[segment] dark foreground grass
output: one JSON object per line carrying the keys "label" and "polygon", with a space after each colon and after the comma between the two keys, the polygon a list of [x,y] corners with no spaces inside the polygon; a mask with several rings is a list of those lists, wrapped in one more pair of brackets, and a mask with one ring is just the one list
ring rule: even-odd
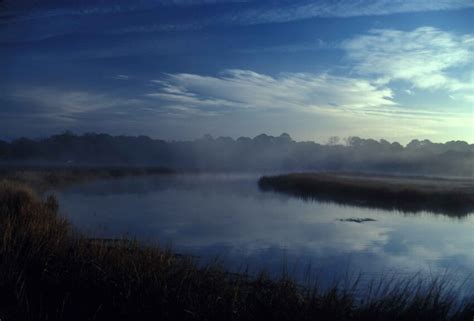
{"label": "dark foreground grass", "polygon": [[190,258],[174,255],[170,252],[156,247],[143,246],[131,241],[113,242],[97,240],[89,240],[74,232],[66,220],[57,214],[58,204],[53,196],[42,200],[30,189],[23,184],[1,181],[0,187],[0,320],[228,320],[471,320],[474,314],[474,304],[472,300],[459,304],[455,295],[442,280],[432,280],[429,284],[405,279],[396,284],[383,282],[370,286],[363,298],[356,299],[353,288],[342,289],[335,287],[320,292],[316,287],[300,287],[286,275],[274,280],[263,274],[252,277],[229,273],[217,264],[199,266]]}
{"label": "dark foreground grass", "polygon": [[287,193],[304,198],[312,198],[323,201],[327,201],[356,206],[386,209],[393,209],[412,213],[424,210],[454,216],[463,216],[474,212],[474,182],[468,180],[433,178],[386,176],[375,176],[350,174],[324,173],[296,173],[276,176],[264,176],[259,179],[259,187],[263,190],[269,190]]}

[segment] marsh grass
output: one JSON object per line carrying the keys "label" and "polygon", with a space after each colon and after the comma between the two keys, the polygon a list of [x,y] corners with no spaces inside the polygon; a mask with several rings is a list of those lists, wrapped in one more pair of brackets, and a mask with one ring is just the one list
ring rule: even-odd
{"label": "marsh grass", "polygon": [[454,180],[430,178],[405,178],[393,176],[375,177],[364,175],[343,175],[331,173],[296,173],[276,176],[264,176],[260,178],[258,183],[260,188],[265,191],[274,191],[287,193],[307,199],[313,199],[332,202],[354,206],[395,210],[411,213],[426,211],[460,217],[474,212],[474,184],[472,180]]}
{"label": "marsh grass", "polygon": [[36,190],[43,191],[48,189],[86,182],[93,180],[104,179],[112,179],[137,176],[164,175],[174,174],[176,171],[167,168],[159,167],[123,167],[117,166],[97,167],[75,166],[50,167],[32,166],[28,167],[22,166],[18,167],[12,166],[0,167],[0,179],[24,183],[32,187]]}
{"label": "marsh grass", "polygon": [[74,231],[66,220],[58,214],[58,204],[53,196],[41,200],[34,191],[22,184],[2,180],[0,184],[0,319],[5,320],[245,320],[470,320],[474,314],[474,301],[460,302],[453,289],[446,280],[438,279],[427,282],[416,279],[386,279],[369,285],[365,294],[357,295],[358,281],[344,287],[337,285],[324,290],[314,285],[300,286],[286,272],[276,279],[263,272],[253,276],[237,273],[229,273],[219,264],[198,265],[192,258],[174,255],[171,251],[126,240],[116,241],[85,238]]}

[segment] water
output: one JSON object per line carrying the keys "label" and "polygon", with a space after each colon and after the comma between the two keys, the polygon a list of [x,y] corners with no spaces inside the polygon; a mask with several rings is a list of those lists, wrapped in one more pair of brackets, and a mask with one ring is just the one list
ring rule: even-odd
{"label": "water", "polygon": [[[292,275],[303,282],[307,281],[308,271],[323,284],[328,284],[335,279],[348,279],[359,274],[373,278],[382,275],[411,275],[418,272],[428,276],[442,275],[446,272],[460,280],[468,280],[468,284],[473,283],[471,274],[474,270],[474,215],[457,218],[425,212],[410,214],[393,211],[379,210],[310,201],[271,192],[263,192],[258,189],[256,175],[184,175],[176,176],[130,178],[117,180],[98,181],[72,187],[57,192],[62,212],[70,219],[75,227],[93,237],[113,238],[126,236],[150,243],[158,243],[163,246],[170,246],[174,251],[195,256],[199,262],[217,258],[231,270],[253,272],[264,268],[271,273],[278,274],[285,268]],[[362,223],[339,221],[347,218],[370,218],[376,220]]]}

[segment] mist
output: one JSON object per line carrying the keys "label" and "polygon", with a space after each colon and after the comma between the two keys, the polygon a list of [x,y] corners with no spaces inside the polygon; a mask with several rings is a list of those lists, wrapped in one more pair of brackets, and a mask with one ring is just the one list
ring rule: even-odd
{"label": "mist", "polygon": [[341,140],[333,137],[327,144],[319,144],[311,141],[301,142],[294,141],[289,134],[284,133],[276,137],[262,134],[253,138],[243,137],[236,139],[225,137],[214,138],[209,135],[190,141],[167,141],[141,136],[115,136],[92,133],[79,135],[68,132],[42,139],[19,138],[10,142],[0,141],[0,161],[4,164],[52,165],[57,166],[71,165],[80,166],[160,166],[179,170],[251,172],[322,171],[349,171],[415,175],[425,175],[474,177],[474,144],[469,144],[463,141],[451,141],[444,143],[434,143],[428,140],[413,140],[405,146],[395,142],[351,137]]}

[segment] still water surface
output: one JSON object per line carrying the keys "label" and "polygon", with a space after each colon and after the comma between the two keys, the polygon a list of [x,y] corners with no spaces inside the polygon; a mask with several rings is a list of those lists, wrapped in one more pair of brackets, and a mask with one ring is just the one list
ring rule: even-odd
{"label": "still water surface", "polygon": [[[115,180],[98,181],[71,187],[57,192],[62,211],[72,222],[75,227],[93,237],[115,238],[125,236],[143,241],[171,247],[175,251],[196,256],[200,260],[219,258],[229,268],[242,271],[247,268],[250,272],[264,268],[271,273],[280,273],[284,267],[297,278],[303,281],[309,270],[324,284],[343,276],[360,274],[371,277],[390,274],[403,275],[419,272],[429,275],[439,275],[447,272],[463,280],[467,278],[470,289],[474,289],[471,274],[474,270],[474,214],[459,218],[425,212],[408,214],[395,211],[378,210],[305,200],[271,192],[261,192],[257,186],[258,175],[229,175],[190,175],[130,178]],[[370,218],[376,220],[362,223],[339,221],[347,218]]]}

